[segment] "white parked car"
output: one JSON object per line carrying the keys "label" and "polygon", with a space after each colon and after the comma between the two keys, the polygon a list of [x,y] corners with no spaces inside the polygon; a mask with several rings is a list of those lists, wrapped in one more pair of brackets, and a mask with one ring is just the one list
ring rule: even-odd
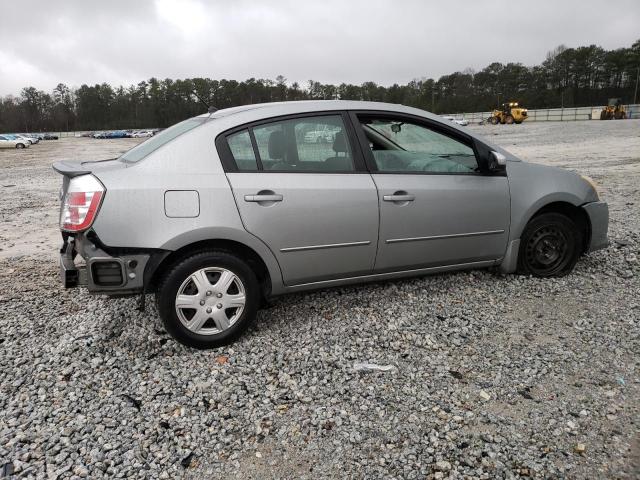
{"label": "white parked car", "polygon": [[0,135],[0,148],[16,148],[18,149],[29,148],[30,143],[25,140],[9,135]]}
{"label": "white parked car", "polygon": [[338,131],[338,129],[332,129],[326,126],[326,128],[309,131],[305,134],[304,139],[305,143],[331,143],[335,140],[335,135]]}
{"label": "white parked car", "polygon": [[468,120],[464,119],[465,118],[459,119],[454,118],[456,117],[450,116],[442,116],[442,118],[448,120],[461,126],[466,126],[469,124]]}
{"label": "white parked car", "polygon": [[29,136],[20,134],[16,134],[12,137],[28,142],[30,145],[34,144],[39,143],[39,139]]}
{"label": "white parked car", "polygon": [[142,131],[136,131],[131,133],[131,137],[134,138],[152,137],[154,133],[152,132],[154,131],[144,130]]}

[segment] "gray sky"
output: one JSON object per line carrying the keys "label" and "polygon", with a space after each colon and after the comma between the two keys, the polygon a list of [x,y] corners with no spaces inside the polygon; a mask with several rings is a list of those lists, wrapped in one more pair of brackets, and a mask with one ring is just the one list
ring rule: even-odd
{"label": "gray sky", "polygon": [[281,73],[290,81],[305,83],[309,78],[325,83],[374,81],[384,85],[407,82],[415,78],[439,76],[469,67],[479,70],[493,61],[515,61],[530,65],[541,63],[547,51],[562,43],[571,46],[594,44],[610,49],[629,46],[640,37],[640,0],[532,0],[527,2],[510,0],[323,0],[319,1],[179,0],[0,0],[2,15],[0,31],[0,95],[19,93],[22,87],[30,85],[49,91],[59,82],[72,86],[102,82],[127,85],[152,77],[177,79],[200,76],[219,79],[274,78]]}

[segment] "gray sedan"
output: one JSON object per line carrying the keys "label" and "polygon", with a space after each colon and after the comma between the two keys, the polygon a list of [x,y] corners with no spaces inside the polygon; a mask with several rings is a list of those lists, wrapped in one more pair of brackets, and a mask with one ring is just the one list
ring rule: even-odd
{"label": "gray sedan", "polygon": [[[154,294],[166,330],[181,342],[201,349],[231,343],[249,327],[265,299],[291,292],[472,268],[496,268],[503,272],[547,277],[567,275],[582,255],[607,246],[608,210],[590,179],[568,171],[524,162],[467,130],[428,112],[398,105],[345,101],[312,101],[251,105],[216,111],[175,124],[114,160],[53,165],[64,176],[60,219],[63,241],[59,263],[65,287],[85,286],[91,292],[117,296]],[[330,132],[321,143],[314,132]]]}

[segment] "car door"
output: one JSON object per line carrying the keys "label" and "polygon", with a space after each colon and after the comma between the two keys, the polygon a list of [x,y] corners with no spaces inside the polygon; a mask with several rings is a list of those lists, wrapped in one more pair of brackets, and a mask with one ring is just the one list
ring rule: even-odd
{"label": "car door", "polygon": [[380,225],[377,257],[374,268],[376,272],[380,272],[488,262],[501,258],[507,247],[510,209],[509,189],[506,174],[500,175],[488,174],[479,162],[472,140],[454,128],[414,117],[408,117],[395,114],[352,114],[363,150],[379,193]]}
{"label": "car door", "polygon": [[[375,257],[378,235],[378,212],[377,191],[360,155],[354,152],[355,135],[347,117],[342,112],[281,118],[241,127],[218,137],[216,141],[245,229],[267,244],[278,260],[285,285],[296,285],[318,281],[366,274],[372,271]],[[326,141],[318,142],[316,136],[307,133],[326,130],[334,133]]]}

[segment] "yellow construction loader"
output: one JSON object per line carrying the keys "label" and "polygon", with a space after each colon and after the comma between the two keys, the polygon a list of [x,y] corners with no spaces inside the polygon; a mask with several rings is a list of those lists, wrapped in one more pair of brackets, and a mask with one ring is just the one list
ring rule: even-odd
{"label": "yellow construction loader", "polygon": [[487,121],[492,124],[520,124],[527,119],[527,109],[519,106],[517,102],[509,102],[507,103],[503,103],[500,108],[494,110]]}
{"label": "yellow construction loader", "polygon": [[600,120],[623,119],[627,117],[625,108],[622,104],[622,99],[618,98],[610,98],[607,106],[603,108],[600,114]]}

